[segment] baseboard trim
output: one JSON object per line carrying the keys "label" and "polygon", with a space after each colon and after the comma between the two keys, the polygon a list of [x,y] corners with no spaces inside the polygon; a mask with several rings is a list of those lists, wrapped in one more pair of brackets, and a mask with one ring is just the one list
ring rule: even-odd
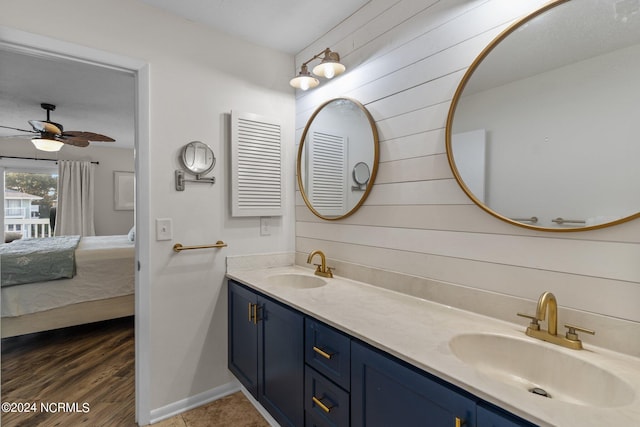
{"label": "baseboard trim", "polygon": [[271,427],[280,427],[280,425],[269,413],[249,392],[244,386],[240,385],[240,390],[255,408],[265,420],[269,423]]}
{"label": "baseboard trim", "polygon": [[151,410],[150,416],[151,424],[153,424],[171,417],[221,398],[241,390],[240,383],[236,380],[228,383],[184,399],[177,401],[165,406]]}

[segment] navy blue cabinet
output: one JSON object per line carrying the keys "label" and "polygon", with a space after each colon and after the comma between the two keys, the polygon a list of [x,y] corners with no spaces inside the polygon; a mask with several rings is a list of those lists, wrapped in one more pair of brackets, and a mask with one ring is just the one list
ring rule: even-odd
{"label": "navy blue cabinet", "polygon": [[228,287],[228,366],[230,370],[253,396],[258,400],[258,329],[253,317],[257,307],[257,295],[245,288],[237,285],[229,280]]}
{"label": "navy blue cabinet", "polygon": [[412,427],[416,426],[429,427],[443,427],[460,425],[475,426],[476,402],[472,397],[459,392],[428,375],[368,346],[352,341],[351,356],[351,426],[373,427]]}
{"label": "navy blue cabinet", "polygon": [[501,408],[491,407],[487,404],[483,403],[477,406],[477,427],[536,427],[536,425],[529,422],[504,411]]}
{"label": "navy blue cabinet", "polygon": [[350,389],[350,365],[351,359],[350,354],[351,338],[322,323],[307,317],[305,320],[305,359],[307,364],[326,376],[328,378],[347,391]]}
{"label": "navy blue cabinet", "polygon": [[304,382],[304,318],[300,313],[255,292],[230,280],[228,284],[229,334],[228,365],[230,370],[276,420],[281,426],[304,427],[304,404],[303,400]]}
{"label": "navy blue cabinet", "polygon": [[244,386],[278,422],[283,427],[432,427],[535,427],[535,425],[488,403],[448,383],[358,340],[236,282],[228,280],[228,367]]}

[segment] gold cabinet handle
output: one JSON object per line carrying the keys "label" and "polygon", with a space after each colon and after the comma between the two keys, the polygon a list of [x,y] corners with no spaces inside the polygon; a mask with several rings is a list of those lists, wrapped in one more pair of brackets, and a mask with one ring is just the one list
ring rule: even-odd
{"label": "gold cabinet handle", "polygon": [[248,319],[249,323],[252,323],[253,321],[253,305],[252,303],[248,303]]}
{"label": "gold cabinet handle", "polygon": [[333,355],[333,353],[328,353],[321,349],[315,346],[313,346],[313,351],[314,351],[323,357],[327,359],[331,359]]}
{"label": "gold cabinet handle", "polygon": [[257,324],[258,320],[258,304],[252,304],[252,311],[253,323],[256,324]]}
{"label": "gold cabinet handle", "polygon": [[455,427],[463,427],[466,423],[466,421],[458,417],[455,417]]}
{"label": "gold cabinet handle", "polygon": [[329,407],[324,404],[323,404],[321,400],[314,396],[313,395],[312,400],[313,402],[324,411],[328,414],[333,407],[334,406],[329,406]]}

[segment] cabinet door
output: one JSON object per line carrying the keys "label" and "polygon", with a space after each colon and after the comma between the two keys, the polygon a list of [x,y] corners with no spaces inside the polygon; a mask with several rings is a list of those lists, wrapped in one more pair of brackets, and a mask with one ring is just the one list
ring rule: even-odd
{"label": "cabinet door", "polygon": [[351,426],[412,427],[416,426],[429,427],[455,427],[457,417],[468,426],[475,426],[475,401],[422,373],[408,367],[399,361],[356,342],[352,342],[351,354],[352,358],[351,379]]}
{"label": "cabinet door", "polygon": [[477,427],[535,427],[535,425],[527,421],[508,413],[504,412],[503,410],[490,408],[482,406],[477,406]]}
{"label": "cabinet door", "polygon": [[260,331],[258,335],[259,358],[258,365],[259,391],[259,401],[282,426],[304,426],[304,374],[303,315],[269,299],[260,297],[258,301],[258,325]]}
{"label": "cabinet door", "polygon": [[248,391],[257,399],[258,395],[258,354],[257,339],[258,329],[252,317],[253,311],[257,303],[257,298],[256,294],[230,280],[228,286],[228,368],[239,380]]}

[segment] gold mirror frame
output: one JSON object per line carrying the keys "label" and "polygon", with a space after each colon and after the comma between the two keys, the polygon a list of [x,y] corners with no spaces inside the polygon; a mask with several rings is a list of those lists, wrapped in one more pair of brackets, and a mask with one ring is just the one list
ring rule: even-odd
{"label": "gold mirror frame", "polygon": [[[379,157],[379,141],[378,132],[374,121],[371,115],[364,105],[357,100],[346,97],[337,97],[329,100],[320,105],[314,112],[308,120],[301,137],[298,150],[296,171],[298,186],[303,199],[306,205],[313,214],[322,219],[332,221],[346,218],[356,212],[365,201],[369,194],[373,186],[378,169]],[[333,102],[341,100],[350,102],[357,106],[368,120],[372,134],[372,140],[374,151],[374,157],[369,180],[363,193],[358,202],[348,211],[344,214],[339,216],[327,216],[320,213],[314,208],[305,191],[302,179],[302,159],[305,141],[309,130],[316,116],[326,107]],[[345,182],[345,187],[349,184]]]}
{"label": "gold mirror frame", "polygon": [[455,178],[459,185],[469,198],[478,206],[488,213],[497,218],[508,223],[521,227],[534,230],[554,232],[571,232],[593,230],[608,227],[629,221],[640,217],[640,212],[608,222],[590,226],[589,225],[578,227],[555,228],[532,225],[525,222],[520,222],[500,214],[489,207],[476,197],[463,180],[453,158],[452,139],[452,130],[455,112],[459,101],[466,86],[476,69],[480,66],[483,61],[494,49],[498,45],[511,34],[527,24],[531,20],[548,11],[572,0],[556,0],[545,5],[539,9],[520,19],[506,29],[493,40],[482,51],[469,67],[463,77],[453,97],[447,117],[445,133],[447,159]]}

